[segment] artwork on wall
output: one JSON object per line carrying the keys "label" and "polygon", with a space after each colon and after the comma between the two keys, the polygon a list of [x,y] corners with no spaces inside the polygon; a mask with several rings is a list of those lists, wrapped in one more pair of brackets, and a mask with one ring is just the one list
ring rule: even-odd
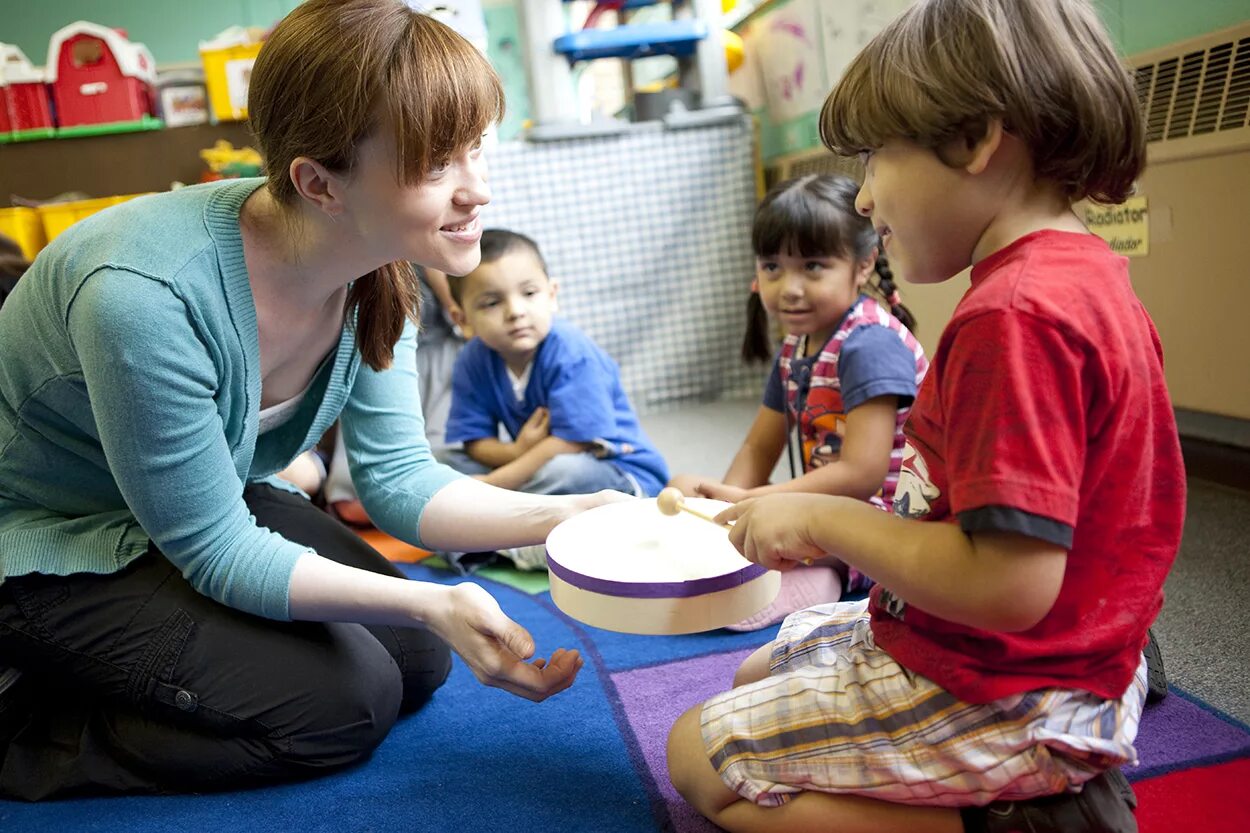
{"label": "artwork on wall", "polygon": [[749,47],[757,54],[761,70],[768,115],[775,122],[788,121],[820,107],[828,90],[826,82],[820,44],[821,30],[817,0],[791,0],[793,1],[764,15],[752,28],[753,35]]}
{"label": "artwork on wall", "polygon": [[867,42],[908,5],[910,0],[852,0],[833,4],[825,4],[820,7],[821,28],[824,51],[824,68],[828,86],[832,85],[842,74],[848,64]]}

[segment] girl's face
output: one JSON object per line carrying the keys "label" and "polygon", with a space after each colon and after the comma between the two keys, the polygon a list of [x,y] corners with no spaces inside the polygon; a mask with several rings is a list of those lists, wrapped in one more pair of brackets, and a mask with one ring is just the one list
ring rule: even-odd
{"label": "girl's face", "polygon": [[823,343],[834,331],[849,308],[855,303],[874,266],[875,255],[857,262],[842,256],[805,257],[795,252],[765,257],[757,257],[756,278],[762,303],[766,310],[779,321],[787,334],[808,335],[810,340]]}
{"label": "girl's face", "polygon": [[360,143],[355,170],[347,185],[348,207],[342,221],[354,223],[356,234],[378,262],[409,261],[455,275],[469,274],[480,262],[481,207],[490,201],[486,165],[479,142],[436,164],[423,183],[408,186],[397,181],[393,141],[387,136],[375,135]]}

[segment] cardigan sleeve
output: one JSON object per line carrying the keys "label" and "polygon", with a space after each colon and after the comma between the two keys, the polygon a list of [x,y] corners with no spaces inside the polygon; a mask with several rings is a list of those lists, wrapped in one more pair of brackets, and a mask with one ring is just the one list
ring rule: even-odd
{"label": "cardigan sleeve", "polygon": [[380,372],[361,365],[341,418],[341,426],[353,482],[369,517],[380,529],[415,546],[421,546],[418,530],[424,507],[440,488],[464,476],[435,460],[425,435],[416,370],[416,328],[409,321],[395,349],[391,366]]}
{"label": "cardigan sleeve", "polygon": [[297,558],[308,549],[257,525],[243,501],[243,486],[226,439],[216,396],[220,382],[217,367],[188,306],[165,281],[122,269],[101,269],[87,279],[66,312],[66,325],[84,376],[99,441],[110,472],[126,502],[147,535],[198,591],[233,608],[275,619],[289,619],[289,581]]}

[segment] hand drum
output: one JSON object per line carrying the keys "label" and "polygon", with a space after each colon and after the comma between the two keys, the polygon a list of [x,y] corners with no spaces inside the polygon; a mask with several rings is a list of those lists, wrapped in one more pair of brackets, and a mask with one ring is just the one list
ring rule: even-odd
{"label": "hand drum", "polygon": [[[654,498],[603,505],[580,514],[558,525],[546,539],[552,598],[564,613],[589,625],[621,632],[643,634],[679,634],[712,630],[746,619],[773,601],[780,587],[780,574],[745,560],[729,542],[726,530],[683,511],[675,515],[662,514]],[[713,516],[730,504],[701,498],[686,498],[686,506]]]}

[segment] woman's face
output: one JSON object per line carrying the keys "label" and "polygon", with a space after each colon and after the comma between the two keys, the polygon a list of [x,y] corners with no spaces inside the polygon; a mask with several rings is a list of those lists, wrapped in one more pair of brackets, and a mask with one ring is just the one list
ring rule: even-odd
{"label": "woman's face", "polygon": [[482,224],[478,212],[490,199],[486,168],[480,143],[463,149],[447,160],[438,160],[422,184],[408,185],[399,183],[391,137],[377,134],[360,143],[355,171],[346,184],[347,210],[340,221],[351,222],[370,255],[382,262],[409,261],[455,275],[465,275],[479,264]]}

